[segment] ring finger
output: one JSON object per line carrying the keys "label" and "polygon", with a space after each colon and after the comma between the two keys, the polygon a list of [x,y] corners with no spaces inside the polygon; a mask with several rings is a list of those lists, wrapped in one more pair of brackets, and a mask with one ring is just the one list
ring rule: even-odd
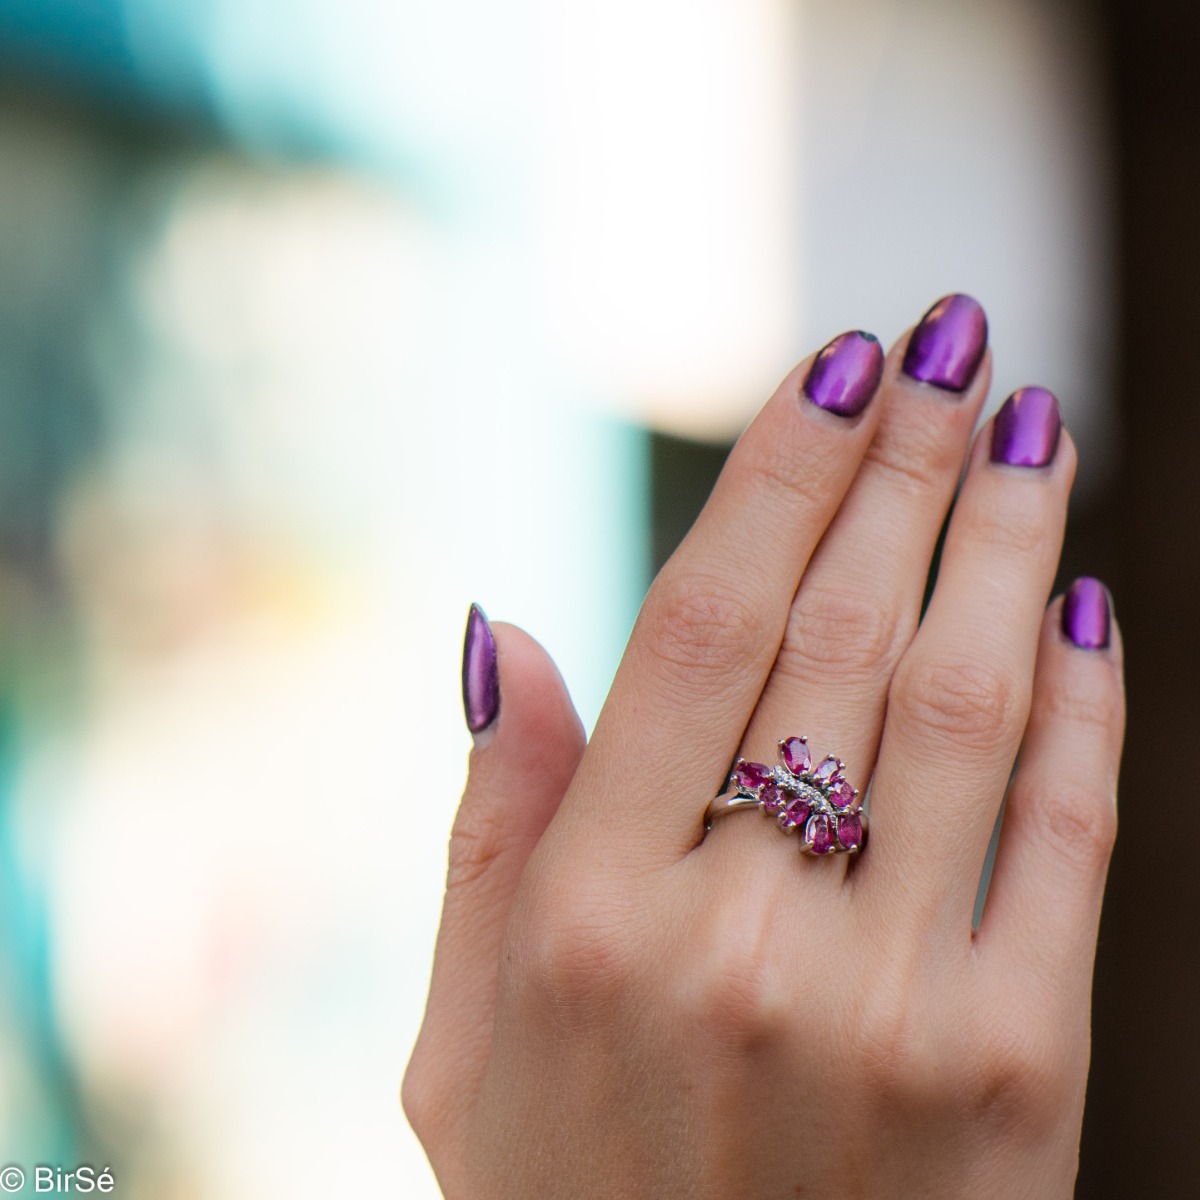
{"label": "ring finger", "polygon": [[924,927],[937,909],[962,931],[968,931],[986,849],[1028,718],[1038,634],[1057,565],[1076,460],[1070,437],[1062,434],[1057,400],[1042,388],[1028,388],[1012,395],[977,440],[964,487],[948,530],[937,585],[920,630],[895,673],[889,697],[886,729],[873,788],[872,813],[876,843],[854,884],[881,888],[880,904],[901,905]]}

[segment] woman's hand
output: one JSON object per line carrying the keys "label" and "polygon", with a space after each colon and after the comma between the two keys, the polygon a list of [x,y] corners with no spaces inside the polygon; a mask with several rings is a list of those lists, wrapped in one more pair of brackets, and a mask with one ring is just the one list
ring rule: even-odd
{"label": "woman's hand", "polygon": [[[1086,580],[1045,611],[1057,563],[1076,454],[1050,394],[1026,388],[967,447],[990,377],[983,312],[966,297],[947,297],[884,359],[874,338],[844,334],[785,380],[735,447],[705,510],[652,587],[589,746],[549,658],[520,630],[498,625],[499,713],[489,690],[491,635],[480,615],[470,624],[468,697],[480,735],[451,844],[449,881],[427,1016],[404,1083],[404,1104],[450,1200],[585,1198],[1068,1197],[1073,1189],[1088,1057],[1091,974],[1103,882],[1116,825],[1115,786],[1123,721],[1120,652],[1104,589]],[[723,816],[705,836],[701,817],[736,756],[775,764],[779,738],[804,733],[817,756],[838,754],[859,789],[871,779],[869,843],[862,854],[809,857],[756,812]],[[918,620],[931,557],[966,455],[970,458],[927,613]],[[977,932],[971,921],[987,847],[1005,792],[1008,801],[987,905]]]}

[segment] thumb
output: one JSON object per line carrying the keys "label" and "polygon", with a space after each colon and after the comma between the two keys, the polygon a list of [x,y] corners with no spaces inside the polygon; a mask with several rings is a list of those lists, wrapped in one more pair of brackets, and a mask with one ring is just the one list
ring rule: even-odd
{"label": "thumb", "polygon": [[480,608],[473,605],[468,616],[463,665],[464,707],[475,741],[466,788],[451,833],[448,876],[425,1019],[404,1080],[402,1095],[405,1111],[425,1145],[473,1101],[490,1051],[500,948],[517,885],[527,860],[554,815],[578,765],[586,741],[583,728],[552,658],[533,638],[514,626],[499,624],[493,630]]}

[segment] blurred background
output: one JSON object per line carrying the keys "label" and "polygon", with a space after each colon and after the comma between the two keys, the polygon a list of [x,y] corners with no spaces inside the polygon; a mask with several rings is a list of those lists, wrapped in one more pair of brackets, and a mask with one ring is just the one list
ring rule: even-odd
{"label": "blurred background", "polygon": [[[1194,580],[1200,545],[1200,413],[1193,376],[1200,205],[1200,14],[1176,0],[622,0],[564,5],[534,0],[0,0],[0,1161],[110,1166],[122,1198],[177,1200],[438,1194],[396,1098],[424,1000],[450,823],[469,745],[457,698],[462,626],[470,600],[533,631],[557,657],[586,722],[593,722],[647,582],[689,523],[732,440],[793,361],[848,326],[895,339],[943,292],[968,290],[987,306],[998,365],[991,406],[1026,382],[1054,388],[1083,455],[1063,578],[1085,571],[1111,582],[1129,649],[1132,707],[1123,828],[1102,936],[1081,1196],[1191,1195],[1200,1167],[1195,1101],[1200,1045],[1190,1020],[1200,967],[1200,875],[1165,854],[1198,824],[1186,754],[1200,709]],[[1148,784],[1173,808],[1167,820],[1139,821]]]}

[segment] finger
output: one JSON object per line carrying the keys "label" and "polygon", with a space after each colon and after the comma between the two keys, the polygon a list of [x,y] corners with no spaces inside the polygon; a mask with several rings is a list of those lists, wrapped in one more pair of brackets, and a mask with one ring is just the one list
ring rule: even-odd
{"label": "finger", "polygon": [[808,567],[792,605],[782,645],[740,753],[748,759],[775,761],[775,745],[781,737],[803,733],[818,756],[833,753],[847,761],[847,777],[863,788],[870,775],[882,726],[887,689],[899,658],[912,639],[937,538],[958,483],[970,438],[987,390],[991,364],[985,362],[987,327],[983,310],[970,296],[943,297],[889,355],[879,398],[880,422],[854,483]]}
{"label": "finger", "polygon": [[1038,633],[1060,553],[1068,494],[1077,462],[1070,438],[1062,435],[1058,401],[1045,389],[1026,388],[1010,397],[976,442],[964,486],[949,525],[937,583],[922,625],[897,669],[889,693],[886,723],[871,798],[872,845],[854,873],[858,885],[880,888],[880,902],[893,906],[903,897],[915,920],[924,923],[930,906],[944,910],[951,921],[969,923],[985,852],[1028,715]]}
{"label": "finger", "polygon": [[468,781],[451,833],[447,884],[425,1017],[404,1082],[403,1103],[414,1125],[436,1112],[439,1121],[474,1095],[491,1040],[500,943],[508,920],[512,898],[529,856],[552,819],[578,765],[586,737],[555,664],[539,644],[515,626],[497,624],[493,634],[479,608],[472,607],[464,655],[464,702],[476,737]]}
{"label": "finger", "polygon": [[[849,487],[875,427],[874,397],[883,367],[883,352],[871,334],[843,333],[787,378],[735,446],[704,510],[649,592],[580,772],[589,786],[573,789],[564,806],[564,829],[582,827],[589,839],[616,830],[627,856],[639,845],[656,852],[684,853],[696,843],[700,819],[691,798],[713,794],[725,774],[778,649],[791,599],[811,554]],[[671,780],[670,795],[688,796],[688,805],[665,805],[646,780]]]}
{"label": "finger", "polygon": [[1030,721],[1009,793],[991,882],[978,935],[981,953],[992,958],[1000,977],[1039,989],[1041,994],[1071,989],[1075,996],[1089,988],[1104,884],[1116,829],[1116,791],[1124,723],[1121,650],[1106,590],[1095,580],[1081,579],[1047,612],[1041,636]]}

